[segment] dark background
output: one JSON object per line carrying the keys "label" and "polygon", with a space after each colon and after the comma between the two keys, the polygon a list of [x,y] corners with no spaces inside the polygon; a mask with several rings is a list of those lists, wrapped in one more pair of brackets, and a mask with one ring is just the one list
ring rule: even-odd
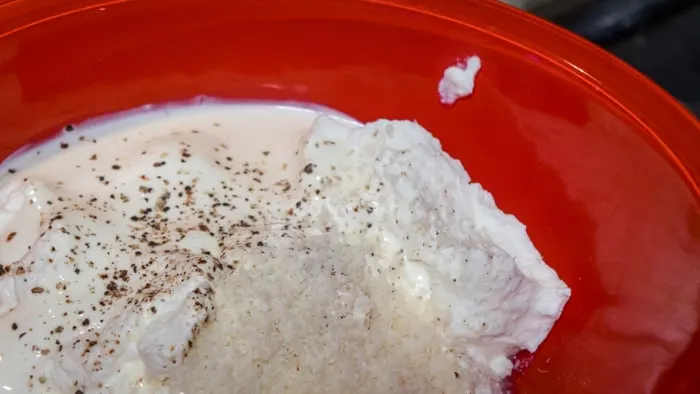
{"label": "dark background", "polygon": [[610,51],[650,77],[693,111],[696,115],[700,116],[700,0],[558,0],[530,11],[585,37]]}

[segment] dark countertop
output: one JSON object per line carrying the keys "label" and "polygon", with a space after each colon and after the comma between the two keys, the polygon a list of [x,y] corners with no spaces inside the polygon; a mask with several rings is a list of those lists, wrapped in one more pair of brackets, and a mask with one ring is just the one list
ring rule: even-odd
{"label": "dark countertop", "polygon": [[567,0],[561,0],[531,11],[577,33],[600,45],[638,69],[664,88],[700,116],[700,0],[576,0],[577,7],[561,7],[560,3],[574,4]]}
{"label": "dark countertop", "polygon": [[696,115],[700,116],[700,1],[696,5],[663,19],[651,26],[642,28],[626,37],[607,44],[606,48],[644,73],[663,87],[695,111]]}

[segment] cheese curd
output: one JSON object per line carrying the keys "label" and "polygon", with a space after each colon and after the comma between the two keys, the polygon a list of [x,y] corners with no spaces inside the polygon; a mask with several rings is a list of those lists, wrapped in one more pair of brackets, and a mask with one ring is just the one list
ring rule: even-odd
{"label": "cheese curd", "polygon": [[443,152],[438,141],[416,123],[380,120],[363,126],[329,111],[260,104],[207,104],[199,106],[166,108],[70,129],[54,142],[23,153],[3,164],[8,173],[0,183],[0,387],[28,393],[411,392],[502,392],[501,381],[512,371],[511,357],[521,349],[535,351],[548,334],[571,292],[543,261],[518,220],[498,210],[491,195],[471,180],[461,164]]}

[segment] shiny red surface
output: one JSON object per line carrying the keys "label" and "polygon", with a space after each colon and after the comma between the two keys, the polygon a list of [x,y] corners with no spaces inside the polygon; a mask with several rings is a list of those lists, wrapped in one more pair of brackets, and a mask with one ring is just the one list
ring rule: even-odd
{"label": "shiny red surface", "polygon": [[[189,1],[179,0],[99,1],[15,0],[0,6],[0,156],[27,143],[46,138],[68,123],[145,104],[185,99],[201,94],[226,98],[289,99],[321,103],[366,121],[380,117],[416,119],[439,137],[448,151],[461,160],[472,176],[494,194],[500,206],[525,222],[537,247],[573,290],[572,299],[548,340],[534,356],[524,355],[512,380],[515,393],[620,394],[645,393],[700,393],[700,336],[697,328],[700,309],[700,125],[669,96],[616,59],[569,34],[515,10],[491,2],[467,0],[379,1]],[[450,108],[440,105],[435,88],[444,68],[473,53],[484,60],[475,95]]]}

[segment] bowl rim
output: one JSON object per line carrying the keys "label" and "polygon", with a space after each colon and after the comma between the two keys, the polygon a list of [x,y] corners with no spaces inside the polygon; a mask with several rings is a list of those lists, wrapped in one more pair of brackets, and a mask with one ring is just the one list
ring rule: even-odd
{"label": "bowl rim", "polygon": [[[563,28],[529,13],[498,1],[482,0],[364,0],[373,3],[389,5],[421,13],[462,25],[500,39],[528,51],[549,62],[598,93],[636,122],[652,141],[671,162],[700,203],[700,120],[663,88],[629,64],[593,43]],[[474,21],[489,21],[488,26]],[[495,18],[499,23],[491,23]]]}
{"label": "bowl rim", "polygon": [[[501,40],[527,51],[550,63],[595,91],[636,122],[652,141],[671,162],[696,197],[700,202],[700,120],[666,91],[627,63],[585,39],[527,12],[494,0],[344,0],[371,4],[377,6],[395,8],[407,12],[417,13],[467,27]],[[31,27],[73,14],[133,2],[137,0],[44,0],[40,2],[25,0],[9,0],[0,4],[0,45],[15,34]]]}

